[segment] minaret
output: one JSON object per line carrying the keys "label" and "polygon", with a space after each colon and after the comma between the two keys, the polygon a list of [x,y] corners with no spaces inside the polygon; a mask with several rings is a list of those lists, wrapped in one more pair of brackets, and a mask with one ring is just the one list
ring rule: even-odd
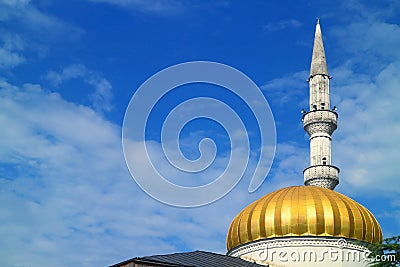
{"label": "minaret", "polygon": [[339,169],[331,164],[331,136],[337,127],[337,119],[338,115],[334,110],[337,108],[330,109],[330,97],[329,82],[332,77],[328,75],[328,73],[319,19],[318,18],[316,27],[309,80],[308,80],[310,89],[309,112],[303,111],[303,120],[304,130],[310,135],[310,166],[303,171],[305,185],[313,185],[331,189],[333,190],[339,182]]}

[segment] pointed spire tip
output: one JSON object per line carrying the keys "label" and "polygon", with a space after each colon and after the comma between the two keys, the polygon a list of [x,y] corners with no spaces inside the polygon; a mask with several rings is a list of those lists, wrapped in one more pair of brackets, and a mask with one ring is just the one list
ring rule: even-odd
{"label": "pointed spire tip", "polygon": [[317,18],[317,23],[315,31],[314,43],[312,57],[310,73],[311,77],[312,76],[317,74],[328,75],[326,60],[322,37],[321,28],[319,24],[321,19]]}

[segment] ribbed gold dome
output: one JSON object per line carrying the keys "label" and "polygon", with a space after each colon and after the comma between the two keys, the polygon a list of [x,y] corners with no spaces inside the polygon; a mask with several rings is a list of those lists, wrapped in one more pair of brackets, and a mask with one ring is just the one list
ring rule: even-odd
{"label": "ribbed gold dome", "polygon": [[239,245],[262,239],[278,237],[297,236],[320,236],[341,237],[365,241],[371,243],[381,242],[382,236],[380,225],[370,211],[355,201],[343,195],[332,190],[314,186],[294,186],[281,189],[268,194],[254,202],[245,208],[235,217],[230,226],[227,238],[227,247],[228,251]]}

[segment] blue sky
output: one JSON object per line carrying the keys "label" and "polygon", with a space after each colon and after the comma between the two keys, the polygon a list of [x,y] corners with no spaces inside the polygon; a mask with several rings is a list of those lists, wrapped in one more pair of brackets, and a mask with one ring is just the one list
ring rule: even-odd
{"label": "blue sky", "polygon": [[[224,253],[226,233],[231,220],[245,206],[265,194],[284,186],[302,184],[302,170],[308,166],[308,138],[302,128],[300,109],[307,107],[308,95],[307,83],[316,18],[320,17],[331,81],[332,105],[338,106],[339,126],[333,137],[333,163],[341,169],[339,186],[335,189],[353,198],[373,212],[380,223],[385,237],[400,234],[400,214],[400,166],[400,120],[398,104],[400,100],[400,6],[398,1],[277,1],[234,1],[122,0],[54,1],[0,0],[0,11],[0,191],[0,266],[106,266],[131,257],[193,250],[197,249]],[[271,171],[263,184],[255,193],[249,194],[247,190],[251,177],[247,174],[227,196],[209,205],[190,209],[171,207],[154,200],[142,191],[132,179],[124,161],[121,142],[122,123],[127,106],[136,89],[147,79],[159,71],[172,65],[193,60],[210,60],[229,65],[245,73],[260,87],[272,110],[276,121],[277,149]],[[203,122],[183,130],[183,145],[186,156],[196,158],[196,140],[205,135],[221,141],[219,154],[222,163],[227,150],[223,130],[214,124],[203,127]],[[224,99],[224,92],[215,92],[212,87],[199,87],[200,93]],[[163,104],[166,109],[183,95],[179,94]],[[156,135],[159,123],[156,119],[153,128]],[[249,165],[255,167],[255,161],[251,157]],[[231,106],[240,104],[232,98]],[[159,144],[155,135],[153,145]]]}

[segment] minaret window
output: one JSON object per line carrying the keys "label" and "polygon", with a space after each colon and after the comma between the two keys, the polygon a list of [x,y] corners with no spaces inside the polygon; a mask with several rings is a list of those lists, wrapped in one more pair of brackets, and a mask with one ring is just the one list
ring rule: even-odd
{"label": "minaret window", "polygon": [[325,109],[325,103],[321,103],[321,109]]}
{"label": "minaret window", "polygon": [[322,160],[322,164],[324,165],[328,164],[327,163],[326,157],[323,157]]}

